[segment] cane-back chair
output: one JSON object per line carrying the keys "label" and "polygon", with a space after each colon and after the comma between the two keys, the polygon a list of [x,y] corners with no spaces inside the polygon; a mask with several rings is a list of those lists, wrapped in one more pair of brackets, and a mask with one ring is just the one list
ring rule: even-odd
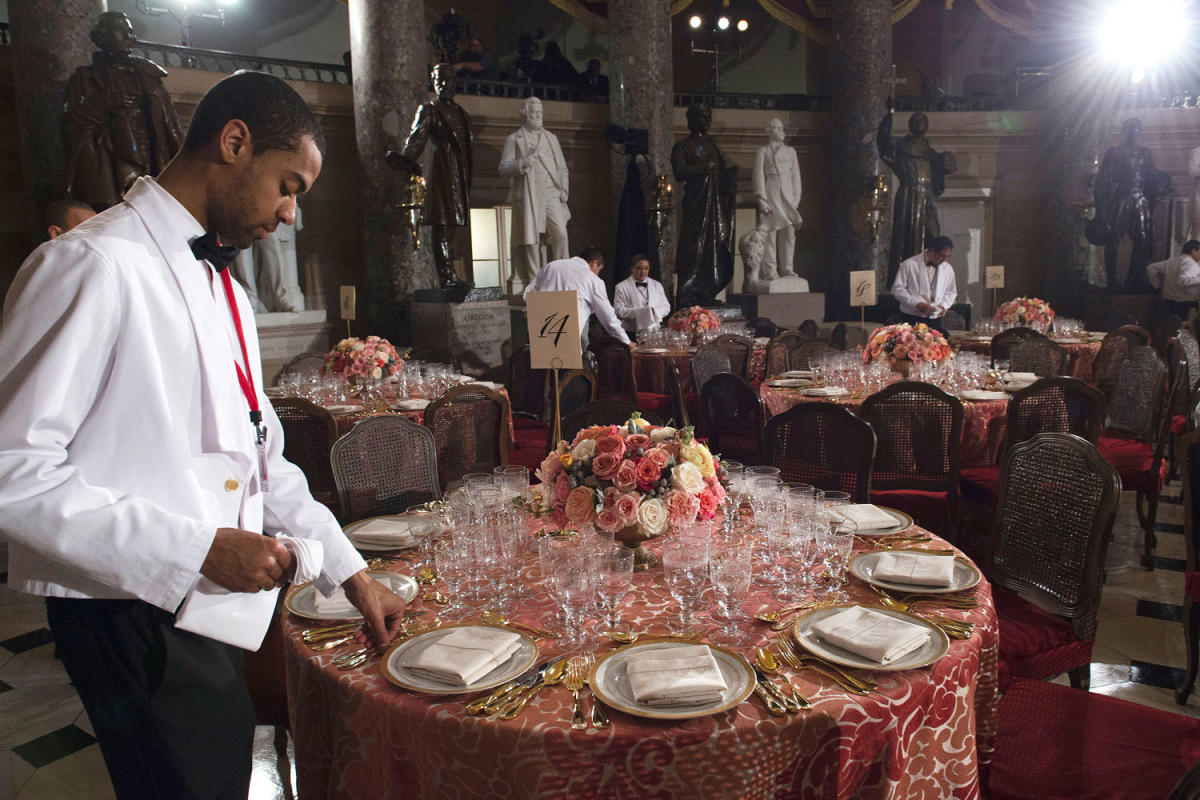
{"label": "cane-back chair", "polygon": [[777,376],[788,370],[788,354],[793,347],[806,338],[799,331],[790,329],[780,332],[771,339],[767,345],[765,355],[765,378]]}
{"label": "cane-back chair", "polygon": [[730,360],[727,353],[721,348],[709,343],[699,347],[690,360],[690,365],[695,393],[701,395],[704,385],[716,374],[732,372]]}
{"label": "cane-back chair", "polygon": [[1151,345],[1151,336],[1148,331],[1136,325],[1123,325],[1105,335],[1092,365],[1092,382],[1111,399],[1114,391],[1122,364],[1128,354],[1134,347]]}
{"label": "cane-back chair", "polygon": [[1065,349],[1045,336],[1039,336],[1025,339],[1013,344],[1009,352],[1010,370],[1014,372],[1031,372],[1040,377],[1050,377],[1065,374],[1070,355]]}
{"label": "cane-back chair", "polygon": [[[602,425],[622,425],[628,421],[634,412],[640,412],[643,419],[651,425],[662,425],[661,419],[652,412],[640,411],[632,400],[625,398],[609,398],[596,400],[585,404],[569,414],[563,415],[561,439],[570,442],[580,430],[588,427]],[[557,445],[555,441],[550,449]]]}
{"label": "cane-back chair", "polygon": [[818,364],[825,355],[831,353],[835,350],[830,343],[818,338],[810,338],[796,343],[788,352],[788,370],[795,370],[811,369],[814,364]]}
{"label": "cane-back chair", "polygon": [[994,366],[998,359],[1009,359],[1014,345],[1025,340],[1038,337],[1046,338],[1044,336],[1031,328],[1018,326],[1006,329],[995,335],[991,340],[990,349],[991,361]]}
{"label": "cane-back chair", "polygon": [[286,361],[281,368],[279,374],[281,376],[287,374],[298,374],[318,370],[324,365],[325,353],[313,352],[305,352],[297,355]]}
{"label": "cane-back chair", "polygon": [[463,475],[474,472],[491,472],[493,467],[507,464],[510,439],[508,401],[504,394],[476,383],[451,388],[428,405],[424,412],[423,423],[433,434],[436,447],[440,485],[448,487],[460,481]]}
{"label": "cane-back chair", "polygon": [[731,374],[718,374],[707,382],[702,393],[702,398],[711,427],[709,439],[710,450],[724,458],[748,465],[764,464],[763,433],[764,412],[761,399],[751,386],[739,376]]}
{"label": "cane-back chair", "polygon": [[1181,436],[1178,443],[1183,484],[1184,520],[1184,531],[1186,558],[1185,579],[1183,599],[1183,629],[1187,658],[1187,670],[1183,682],[1176,690],[1176,700],[1180,705],[1185,704],[1194,687],[1200,663],[1200,610],[1195,606],[1200,599],[1200,548],[1196,539],[1200,534],[1200,429],[1195,429]]}
{"label": "cane-back chair", "polygon": [[824,490],[848,492],[857,504],[870,502],[876,436],[870,424],[842,406],[830,403],[803,402],[769,419],[766,426],[765,443],[768,464],[779,468],[784,482],[803,482]]}
{"label": "cane-back chair", "polygon": [[722,334],[713,339],[711,345],[719,348],[724,351],[729,359],[730,367],[728,371],[748,381],[750,380],[750,369],[754,344],[751,338],[737,334]]}
{"label": "cane-back chair", "polygon": [[278,398],[271,401],[272,407],[279,419],[284,433],[283,457],[299,468],[304,474],[313,497],[336,513],[339,508],[337,490],[329,458],[331,449],[338,437],[336,421],[330,412],[320,406],[300,398]]}
{"label": "cane-back chair", "polygon": [[330,457],[341,510],[340,517],[343,524],[367,517],[399,513],[411,506],[441,498],[433,433],[427,428],[398,415],[383,414],[369,417],[361,421],[333,444]]}

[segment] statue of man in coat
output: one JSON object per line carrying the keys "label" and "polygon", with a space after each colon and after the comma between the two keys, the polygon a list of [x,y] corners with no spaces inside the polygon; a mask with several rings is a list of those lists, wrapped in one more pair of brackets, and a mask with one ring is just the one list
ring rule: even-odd
{"label": "statue of man in coat", "polygon": [[510,279],[509,293],[519,296],[545,262],[570,258],[567,224],[571,217],[567,203],[569,198],[569,174],[557,137],[543,128],[543,108],[539,97],[529,97],[521,105],[522,127],[506,137],[499,165],[499,174],[512,180],[512,212],[511,235],[513,273]]}
{"label": "statue of man in coat", "polygon": [[756,227],[763,227],[768,233],[758,279],[764,281],[795,275],[793,264],[797,228],[802,224],[799,208],[802,186],[796,151],[785,143],[784,125],[780,119],[774,117],[767,126],[768,143],[757,150],[753,174],[753,190],[757,205]]}

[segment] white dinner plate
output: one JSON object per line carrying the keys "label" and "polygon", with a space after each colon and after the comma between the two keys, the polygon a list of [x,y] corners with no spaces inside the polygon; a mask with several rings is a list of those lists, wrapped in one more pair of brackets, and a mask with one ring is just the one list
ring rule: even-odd
{"label": "white dinner plate", "polygon": [[909,530],[913,525],[913,520],[911,516],[899,510],[876,504],[876,508],[886,513],[896,520],[895,525],[884,528],[872,529],[861,531],[853,531],[856,535],[867,538],[899,534]]}
{"label": "white dinner plate", "polygon": [[283,398],[287,396],[284,389],[280,387],[266,387],[263,391],[268,398],[275,399]]}
{"label": "white dinner plate", "polygon": [[850,572],[865,582],[887,590],[913,594],[942,594],[962,591],[976,586],[982,578],[978,569],[968,562],[952,556],[933,554],[922,554],[916,549],[903,551],[907,554],[916,554],[920,557],[929,558],[954,558],[955,564],[951,586],[941,587],[903,583],[875,578],[874,571],[879,559],[886,551],[876,551],[863,553],[851,559],[849,566]]}
{"label": "white dinner plate", "polygon": [[782,378],[769,381],[768,386],[775,388],[802,388],[809,387],[813,384],[811,380],[799,378]]}
{"label": "white dinner plate", "polygon": [[1017,382],[1010,382],[1001,384],[1001,388],[1008,393],[1012,393],[1030,387],[1035,381],[1021,381]]}
{"label": "white dinner plate", "polygon": [[670,351],[666,348],[659,348],[638,348],[638,353],[643,354],[664,354]]}
{"label": "white dinner plate", "polygon": [[793,625],[793,637],[804,649],[825,660],[847,667],[880,671],[899,671],[927,666],[939,660],[949,649],[949,640],[945,633],[931,623],[916,615],[872,607],[871,610],[926,627],[930,632],[930,638],[924,645],[894,661],[884,665],[826,642],[812,630],[813,624],[830,615],[841,611],[851,606],[843,605],[815,609],[800,616]]}
{"label": "white dinner plate", "polygon": [[[359,520],[344,527],[343,531],[357,550],[375,552],[388,551],[411,548],[417,544],[416,538],[407,530],[410,524],[403,514],[368,518]],[[397,538],[397,542],[393,544],[382,544],[377,542],[365,541],[360,540],[355,533],[368,524],[378,520],[384,520],[395,523]],[[405,534],[403,539],[399,538],[401,533]]]}
{"label": "white dinner plate", "polygon": [[975,402],[983,402],[1003,399],[1007,397],[1006,393],[1001,391],[981,390],[967,390],[960,392],[959,397],[964,400]]}
{"label": "white dinner plate", "polygon": [[802,390],[806,396],[830,399],[845,396],[849,391],[842,387],[815,387]]}
{"label": "white dinner plate", "polygon": [[504,388],[503,384],[489,381],[470,379],[465,385],[478,385],[489,389],[496,390]]}
{"label": "white dinner plate", "polygon": [[790,370],[782,373],[780,377],[787,378],[801,378],[812,379],[812,371],[808,369],[804,369],[802,370]]}
{"label": "white dinner plate", "polygon": [[[323,613],[316,609],[316,599],[317,589],[311,582],[296,586],[285,598],[284,604],[288,611],[306,619],[321,620],[347,620],[362,619],[362,614],[355,609],[352,613],[340,614]],[[412,578],[401,574],[383,572],[368,572],[370,576],[406,602],[413,600],[418,592],[417,582]]]}
{"label": "white dinner plate", "polygon": [[661,640],[641,643],[624,647],[612,652],[597,662],[589,682],[597,698],[610,707],[635,716],[653,719],[676,720],[696,718],[711,715],[733,708],[745,700],[753,691],[756,679],[753,669],[744,658],[727,649],[708,644],[728,687],[718,703],[670,707],[657,707],[637,702],[628,681],[627,662],[630,653],[680,646],[679,640],[665,641]]}
{"label": "white dinner plate", "polygon": [[[481,624],[464,624],[444,626],[399,642],[391,647],[380,662],[381,671],[387,680],[396,685],[409,690],[430,694],[444,695],[476,692],[491,689],[516,678],[535,664],[538,654],[538,649],[532,638],[508,628]],[[520,634],[521,641],[517,651],[505,662],[475,682],[464,686],[443,683],[413,672],[402,665],[401,661],[409,654],[416,655],[460,626],[474,629],[493,628]]]}
{"label": "white dinner plate", "polygon": [[404,411],[415,411],[425,409],[431,401],[425,398],[409,398],[411,399],[400,400],[392,404],[391,408]]}
{"label": "white dinner plate", "polygon": [[1051,337],[1052,341],[1059,344],[1080,344],[1084,341],[1081,338],[1073,337],[1062,338],[1056,337]]}
{"label": "white dinner plate", "polygon": [[325,406],[325,409],[332,414],[338,415],[352,413],[363,410],[363,406],[354,404],[335,404],[333,405]]}

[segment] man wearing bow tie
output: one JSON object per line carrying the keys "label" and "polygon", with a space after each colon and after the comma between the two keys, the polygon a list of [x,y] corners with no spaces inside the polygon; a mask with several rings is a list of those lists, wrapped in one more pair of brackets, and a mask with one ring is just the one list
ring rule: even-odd
{"label": "man wearing bow tie", "polygon": [[[340,586],[365,618],[366,633],[376,646],[392,640],[402,620],[404,602],[371,579],[329,510],[311,498],[304,475],[282,457],[282,428],[265,395],[253,311],[226,268],[235,253],[294,217],[295,198],[309,189],[322,169],[324,139],[317,121],[300,97],[282,80],[262,73],[238,73],[219,82],[199,101],[181,151],[156,179],[141,177],[120,202],[83,226],[40,246],[19,270],[7,298],[0,338],[0,533],[9,543],[9,586],[46,598],[47,617],[67,669],[93,724],[118,798],[246,798],[250,775],[254,714],[242,677],[242,649],[256,649],[275,610],[274,588],[294,574],[328,595]],[[263,533],[281,531],[302,539],[286,543]]]}
{"label": "man wearing bow tie", "polygon": [[955,301],[957,296],[956,280],[954,270],[948,259],[953,249],[953,241],[948,237],[940,236],[932,239],[924,251],[900,263],[891,291],[899,302],[902,321],[912,324],[924,323],[943,332],[942,317]]}
{"label": "man wearing bow tie", "polygon": [[639,330],[650,328],[668,317],[670,313],[670,305],[661,282],[649,277],[650,265],[647,256],[638,253],[632,260],[630,277],[619,283],[615,288],[613,304],[616,315],[622,322],[624,329],[632,336]]}

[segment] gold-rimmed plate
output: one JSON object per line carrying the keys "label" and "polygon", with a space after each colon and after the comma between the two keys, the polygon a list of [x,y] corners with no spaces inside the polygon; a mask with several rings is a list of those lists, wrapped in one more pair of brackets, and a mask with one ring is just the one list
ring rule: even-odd
{"label": "gold-rimmed plate", "polygon": [[[501,626],[473,623],[461,623],[441,627],[398,642],[391,646],[379,663],[381,672],[388,681],[402,688],[426,694],[445,695],[479,692],[494,688],[514,679],[532,667],[537,661],[538,649],[533,639],[522,632]],[[405,658],[416,655],[455,629],[464,627],[477,629],[490,628],[517,634],[521,639],[519,647],[509,659],[475,682],[463,686],[439,682],[429,677],[414,673],[402,664]]]}
{"label": "gold-rimmed plate", "polygon": [[813,382],[809,379],[801,378],[779,378],[768,381],[768,386],[772,388],[791,388],[795,389],[811,387]]}
{"label": "gold-rimmed plate", "polygon": [[936,662],[949,651],[949,639],[943,631],[928,621],[916,615],[873,607],[871,611],[898,618],[928,629],[930,637],[926,644],[888,664],[882,664],[824,641],[811,627],[824,618],[854,606],[850,604],[818,608],[803,614],[794,622],[792,633],[796,642],[807,651],[820,658],[838,665],[859,669],[879,671],[899,671],[924,667]]}
{"label": "gold-rimmed plate", "polygon": [[[285,598],[284,605],[288,611],[303,618],[315,620],[353,620],[362,618],[362,614],[347,601],[343,604],[323,609],[317,606],[318,589],[311,583],[295,585]],[[413,600],[418,592],[417,581],[406,575],[387,572],[370,572],[367,574],[406,602]]]}
{"label": "gold-rimmed plate", "polygon": [[884,512],[895,519],[895,523],[887,527],[860,531],[856,530],[852,531],[857,535],[864,538],[873,538],[899,534],[907,531],[912,528],[914,523],[911,516],[897,509],[876,504],[876,508]]}
{"label": "gold-rimmed plate", "polygon": [[657,707],[637,702],[629,685],[627,671],[628,656],[632,653],[675,647],[688,643],[675,639],[646,641],[620,648],[601,658],[594,667],[589,682],[597,698],[610,707],[638,717],[663,720],[679,720],[703,717],[722,712],[737,706],[752,693],[756,680],[753,669],[743,657],[730,650],[714,645],[708,645],[728,686],[719,703],[671,707]]}
{"label": "gold-rimmed plate", "polygon": [[668,353],[669,349],[662,347],[652,347],[644,348],[640,347],[636,350],[639,354],[654,355],[659,355]]}
{"label": "gold-rimmed plate", "polygon": [[889,551],[872,551],[855,556],[849,563],[849,571],[864,582],[888,590],[912,594],[943,594],[957,592],[972,588],[980,582],[981,574],[977,568],[968,561],[952,556],[929,553],[923,553],[917,549],[902,551],[918,558],[954,559],[954,569],[951,586],[943,587],[902,583],[875,577],[874,571],[880,557]]}
{"label": "gold-rimmed plate", "polygon": [[842,387],[832,386],[834,387],[815,387],[807,388],[802,390],[805,396],[831,399],[843,397],[848,394],[848,390]]}

